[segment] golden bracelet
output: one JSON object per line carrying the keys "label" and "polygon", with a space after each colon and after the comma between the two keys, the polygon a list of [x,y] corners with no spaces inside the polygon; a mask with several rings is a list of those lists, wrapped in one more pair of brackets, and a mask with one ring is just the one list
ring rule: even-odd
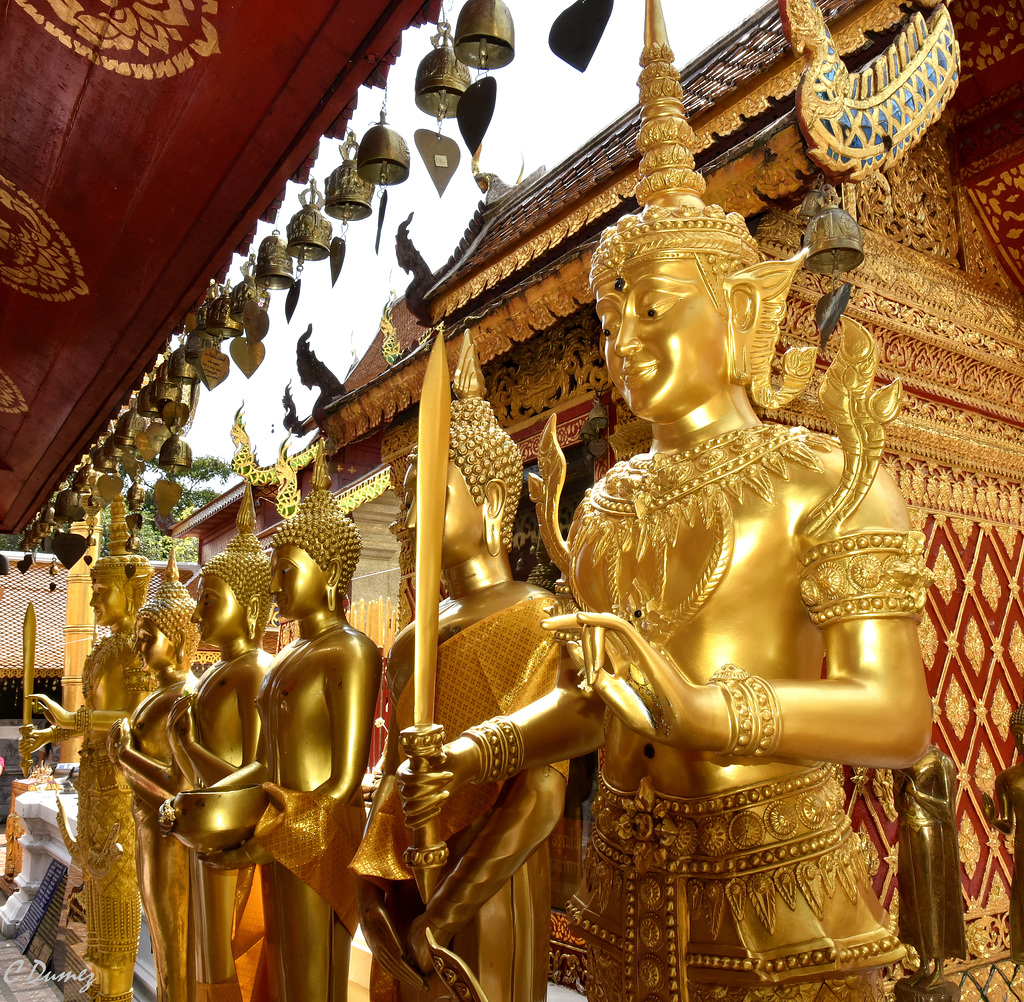
{"label": "golden bracelet", "polygon": [[51,741],[54,743],[59,743],[63,741],[71,739],[75,733],[72,728],[67,728],[54,725],[52,728],[52,734]]}
{"label": "golden bracelet", "polygon": [[474,742],[480,753],[481,767],[478,784],[503,780],[518,773],[521,769],[524,758],[524,745],[521,730],[513,721],[506,717],[498,716],[468,729],[463,734]]}
{"label": "golden bracelet", "polygon": [[78,708],[75,714],[74,729],[76,733],[86,733],[92,729],[91,724],[92,710],[84,705]]}
{"label": "golden bracelet", "polygon": [[730,740],[722,754],[742,756],[769,756],[777,753],[782,737],[782,715],[777,696],[770,682],[758,676],[751,676],[737,666],[728,664],[721,667],[708,682],[722,688],[726,695],[730,720]]}

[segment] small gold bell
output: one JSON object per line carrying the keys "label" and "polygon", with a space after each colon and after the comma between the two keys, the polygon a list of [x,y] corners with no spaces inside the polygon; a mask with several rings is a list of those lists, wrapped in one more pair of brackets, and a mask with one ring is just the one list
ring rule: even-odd
{"label": "small gold bell", "polygon": [[91,463],[85,463],[76,471],[72,485],[75,490],[80,494],[90,492],[92,485],[92,480],[94,472]]}
{"label": "small gold bell", "polygon": [[[199,372],[190,356],[188,348],[188,338],[187,340],[171,353],[167,363],[167,378],[181,386],[194,384],[199,379]],[[196,354],[196,358],[206,346],[205,344]]]}
{"label": "small gold bell", "polygon": [[856,269],[864,261],[863,236],[857,221],[839,205],[838,195],[832,186],[821,184],[808,194],[799,212],[800,216],[809,219],[803,238],[803,245],[810,250],[804,264],[809,270],[823,275],[834,275]]}
{"label": "small gold bell", "polygon": [[135,407],[138,414],[145,416],[150,416],[158,414],[160,409],[153,398],[153,391],[152,380],[141,387],[137,395]]}
{"label": "small gold bell", "polygon": [[287,243],[281,236],[277,229],[272,234],[263,239],[258,250],[256,268],[254,278],[258,287],[268,290],[280,290],[290,288],[294,283],[292,260],[288,252]]}
{"label": "small gold bell", "polygon": [[122,414],[118,421],[112,436],[116,443],[123,450],[134,449],[135,437],[147,427],[147,421],[138,414],[136,410],[132,408]]}
{"label": "small gold bell", "polygon": [[159,412],[167,403],[178,402],[181,396],[181,387],[179,383],[167,379],[167,367],[164,363],[158,368],[154,380],[150,383],[151,391],[151,401]]}
{"label": "small gold bell", "polygon": [[460,12],[455,30],[454,51],[459,60],[466,65],[486,70],[499,68],[511,62],[514,57],[514,26],[508,7],[500,0],[468,0]]}
{"label": "small gold bell", "polygon": [[206,328],[210,335],[220,338],[226,338],[236,336],[242,329],[242,322],[231,317],[231,296],[230,285],[222,286],[209,304],[206,313]]}
{"label": "small gold bell", "polygon": [[432,38],[433,49],[423,58],[418,66],[415,83],[415,103],[419,109],[438,119],[455,117],[460,98],[470,85],[470,76],[466,67],[457,57],[452,47],[450,26],[443,19],[438,25],[438,32]]}
{"label": "small gold bell", "polygon": [[386,124],[385,115],[382,109],[379,123],[368,129],[360,143],[358,151],[357,168],[360,177],[372,183],[387,186],[400,183],[408,177],[410,166],[410,157],[407,144],[399,133]]}
{"label": "small gold bell", "polygon": [[104,446],[99,445],[90,450],[90,459],[94,469],[103,473],[115,472],[117,467],[116,457],[106,455]]}
{"label": "small gold bell", "polygon": [[343,163],[331,173],[327,180],[324,210],[330,216],[347,222],[363,219],[371,214],[374,185],[359,176],[356,161],[359,145],[352,130],[349,130],[344,143],[340,147],[343,157]]}
{"label": "small gold bell", "polygon": [[189,470],[192,465],[192,451],[190,446],[180,434],[176,433],[168,438],[161,448],[158,459],[158,467],[167,472],[180,472]]}
{"label": "small gold bell", "polygon": [[243,314],[246,303],[250,301],[258,301],[260,294],[252,274],[256,261],[255,256],[250,254],[246,262],[242,264],[241,269],[244,280],[233,288],[230,298],[230,317],[241,325],[243,322]]}
{"label": "small gold bell", "polygon": [[318,189],[315,179],[311,179],[309,187],[300,194],[299,199],[302,207],[291,219],[287,226],[288,241],[287,252],[301,262],[323,260],[329,256],[332,231],[331,224],[320,211],[324,204],[324,199]]}
{"label": "small gold bell", "polygon": [[113,435],[111,433],[104,442],[102,448],[103,457],[111,462],[110,468],[111,472],[116,472],[119,459],[124,450],[118,445]]}
{"label": "small gold bell", "polygon": [[63,489],[57,494],[54,505],[55,520],[62,523],[69,522],[78,517],[81,503],[78,491],[72,486]]}
{"label": "small gold bell", "polygon": [[53,530],[56,522],[55,513],[55,509],[52,505],[48,505],[43,508],[38,517],[38,523],[44,535],[49,535]]}
{"label": "small gold bell", "polygon": [[141,510],[145,501],[146,491],[145,485],[140,482],[133,482],[125,496],[128,509],[132,512],[137,512]]}

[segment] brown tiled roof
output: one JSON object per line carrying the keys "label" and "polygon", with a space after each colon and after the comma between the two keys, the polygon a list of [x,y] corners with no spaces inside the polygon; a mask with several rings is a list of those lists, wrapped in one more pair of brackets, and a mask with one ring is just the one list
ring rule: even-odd
{"label": "brown tiled roof", "polygon": [[[464,273],[496,257],[503,250],[541,228],[588,194],[599,190],[618,176],[633,169],[638,159],[635,142],[639,127],[639,106],[635,106],[550,171],[509,190],[487,205],[481,202],[455,252],[440,271],[431,296],[457,283]],[[789,51],[776,1],[772,0],[728,35],[690,62],[680,73],[689,117],[693,120],[769,68]],[[819,6],[829,23],[864,0],[820,0]],[[743,132],[753,131],[759,123],[751,123]],[[705,162],[715,150],[705,152]]]}
{"label": "brown tiled roof", "polygon": [[[389,368],[382,354],[382,347],[386,336],[383,331],[379,330],[370,346],[345,380],[346,393],[366,384]],[[392,310],[392,321],[399,346],[404,354],[418,343],[419,337],[425,333],[424,329],[410,312],[402,298]]]}
{"label": "brown tiled roof", "polygon": [[[0,680],[22,676],[22,624],[29,601],[33,603],[36,616],[36,672],[39,677],[61,676],[64,664],[64,631],[66,616],[67,574],[59,564],[57,574],[51,577],[50,568],[55,559],[49,554],[39,554],[31,567],[23,575],[16,565],[23,555],[19,552],[7,552],[11,572],[6,576],[0,576],[0,588],[3,592],[0,602]],[[199,578],[199,564],[178,563],[179,575],[194,597]],[[164,562],[155,563],[149,589],[150,598],[163,579]],[[50,591],[50,583],[56,583],[56,590]]]}

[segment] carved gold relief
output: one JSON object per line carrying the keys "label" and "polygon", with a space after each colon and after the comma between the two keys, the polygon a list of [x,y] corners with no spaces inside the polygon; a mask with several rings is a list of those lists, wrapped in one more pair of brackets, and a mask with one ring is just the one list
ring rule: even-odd
{"label": "carved gold relief", "polygon": [[32,199],[6,178],[0,175],[0,281],[18,291],[34,297],[50,301],[65,301],[88,293],[80,260],[70,241],[52,218]]}
{"label": "carved gold relief", "polygon": [[21,413],[28,410],[24,397],[16,383],[0,368],[0,413]]}
{"label": "carved gold relief", "polygon": [[35,4],[22,0],[15,0],[30,17],[69,49],[108,70],[138,79],[158,79],[172,76],[193,67],[196,57],[207,57],[219,53],[217,31],[209,19],[217,13],[219,0],[134,0],[130,3],[123,0],[36,0]]}
{"label": "carved gold relief", "polygon": [[[977,72],[993,66],[1007,58],[1021,58],[1024,53],[1024,41],[1018,33],[1001,29],[979,37],[968,31],[961,31],[962,40],[961,47],[965,71]],[[976,29],[981,21],[991,18],[994,23],[1001,26],[1024,24],[1024,3],[1019,0],[958,0],[956,7],[956,24]]]}
{"label": "carved gold relief", "polygon": [[963,248],[964,265],[968,275],[972,278],[1011,296],[1019,297],[1019,291],[1007,274],[988,237],[983,233],[976,209],[963,188],[958,186],[956,190],[958,213],[960,221],[960,236]]}
{"label": "carved gold relief", "polygon": [[1002,263],[1020,285],[1024,287],[1024,237],[1020,226],[999,225],[994,221],[1017,220],[1024,218],[1024,168],[1019,164],[1014,164],[987,178],[980,180],[974,179],[967,190],[970,198],[979,209],[979,214],[992,239]]}

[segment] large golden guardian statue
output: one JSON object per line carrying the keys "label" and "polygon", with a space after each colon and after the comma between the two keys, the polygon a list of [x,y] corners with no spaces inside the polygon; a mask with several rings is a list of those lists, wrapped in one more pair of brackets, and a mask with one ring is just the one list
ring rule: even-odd
{"label": "large golden guardian statue", "polygon": [[[176,762],[187,778],[189,788],[208,788],[256,760],[262,726],[255,701],[260,685],[273,659],[259,647],[270,613],[270,562],[254,532],[256,516],[250,488],[246,483],[237,521],[237,533],[225,549],[205,564],[193,620],[199,625],[201,640],[220,649],[222,660],[207,669],[193,690],[180,698],[171,711],[169,735]],[[255,970],[243,971],[241,987],[235,957],[253,949],[262,928],[253,928],[257,923],[243,920],[250,892],[260,894],[253,865],[229,871],[192,857],[192,907],[195,915],[197,1002],[248,998]]]}
{"label": "large golden guardian statue", "polygon": [[[450,947],[477,979],[489,1002],[542,1002],[546,998],[550,899],[549,856],[545,839],[563,812],[565,774],[543,763],[512,779],[459,790],[440,812],[440,832],[448,847],[448,867],[423,906],[403,856],[410,843],[396,789],[400,731],[412,723],[415,622],[397,637],[388,660],[388,681],[393,707],[382,782],[376,793],[365,838],[353,865],[360,874],[360,925],[380,968],[370,982],[376,1002],[395,996],[400,984],[388,984],[389,974],[413,988],[433,969],[426,931],[440,947]],[[508,554],[522,483],[522,457],[511,437],[500,428],[488,402],[482,398],[483,376],[467,335],[455,381],[457,396],[451,411],[440,562],[448,597],[439,607],[434,719],[453,735],[493,715],[513,712],[553,689],[557,673],[557,649],[541,626],[553,597],[548,592],[512,578]],[[408,511],[406,526],[415,533],[418,459],[414,458],[406,479]],[[415,990],[401,993],[411,999],[425,997]]]}
{"label": "large golden guardian statue", "polygon": [[182,1002],[192,996],[188,974],[189,940],[189,864],[187,848],[176,840],[163,837],[159,824],[159,810],[164,800],[190,785],[174,762],[167,736],[167,718],[189,674],[198,644],[198,634],[191,620],[195,603],[180,579],[172,548],[164,579],[151,600],[139,610],[136,630],[137,646],[156,691],[148,694],[129,717],[114,724],[109,733],[109,750],[131,787],[136,836],[136,861],[140,892],[151,939],[156,974],[158,1002]]}
{"label": "large golden guardian statue", "polygon": [[604,747],[583,882],[569,908],[589,948],[589,998],[604,1001],[880,999],[881,968],[904,955],[870,886],[832,763],[901,768],[917,760],[929,744],[931,713],[915,626],[928,578],[903,499],[879,465],[885,424],[898,408],[900,384],[873,390],[875,347],[865,328],[846,320],[842,348],[820,391],[826,411],[838,424],[840,440],[759,422],[748,397],[774,407],[798,394],[812,376],[814,348],[785,354],[781,387],[771,385],[770,369],[789,284],[802,259],[763,262],[742,217],[703,202],[704,181],[693,167],[692,139],[658,1],[648,0],[641,80],[639,212],[606,231],[593,258],[591,276],[611,380],[635,414],[653,424],[653,451],[617,465],[587,495],[559,552],[578,611],[548,621],[567,653],[556,691],[504,719],[487,722],[445,745],[443,767],[424,772],[408,763],[399,769],[410,823],[459,789]]}
{"label": "large golden guardian statue", "polygon": [[60,823],[65,842],[84,875],[87,934],[87,959],[96,971],[100,1000],[107,1002],[130,1002],[141,921],[141,911],[135,859],[135,828],[128,785],[108,755],[107,740],[111,725],[133,711],[154,685],[136,651],[135,618],[145,599],[153,568],[145,558],[125,551],[128,538],[124,501],[118,495],[111,504],[110,554],[96,561],[91,570],[93,594],[91,603],[98,625],[110,628],[110,634],[95,645],[84,663],[82,685],[85,704],[72,713],[44,695],[33,695],[33,701],[53,725],[20,742],[23,756],[47,742],[84,735],[78,781],[78,815],[77,838],[70,837],[61,812]]}

